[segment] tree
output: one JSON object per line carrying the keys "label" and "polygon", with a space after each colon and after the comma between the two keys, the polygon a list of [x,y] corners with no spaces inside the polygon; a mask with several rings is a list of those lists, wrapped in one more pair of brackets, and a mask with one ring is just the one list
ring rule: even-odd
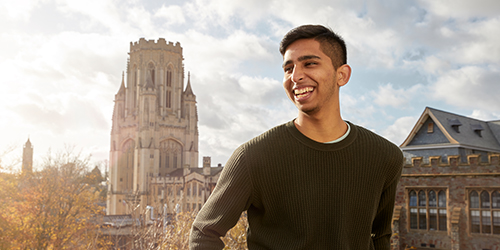
{"label": "tree", "polygon": [[0,193],[0,198],[6,200],[8,204],[0,207],[0,222],[6,227],[1,227],[0,247],[4,248],[25,249],[72,249],[95,248],[100,244],[106,244],[100,241],[98,235],[98,216],[102,214],[102,208],[97,204],[99,192],[95,187],[85,182],[92,181],[87,178],[89,157],[83,159],[78,155],[74,155],[70,152],[60,154],[55,157],[48,156],[44,163],[43,170],[25,175],[21,174],[9,179],[4,177],[0,185],[0,191],[7,187],[11,190],[10,194]]}

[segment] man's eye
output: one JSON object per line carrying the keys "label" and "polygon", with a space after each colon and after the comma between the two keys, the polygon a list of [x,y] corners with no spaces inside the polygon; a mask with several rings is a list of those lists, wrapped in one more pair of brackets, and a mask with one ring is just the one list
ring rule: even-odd
{"label": "man's eye", "polygon": [[318,63],[314,62],[308,62],[304,64],[307,66],[315,65]]}
{"label": "man's eye", "polygon": [[287,73],[291,71],[292,69],[292,67],[285,67],[284,70],[285,73]]}

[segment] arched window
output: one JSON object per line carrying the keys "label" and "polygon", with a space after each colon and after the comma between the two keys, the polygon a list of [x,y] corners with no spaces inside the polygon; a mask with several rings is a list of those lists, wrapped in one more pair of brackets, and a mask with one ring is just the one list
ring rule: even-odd
{"label": "arched window", "polygon": [[489,193],[487,191],[483,191],[482,193],[481,191],[481,208],[490,208],[490,200]]}
{"label": "arched window", "polygon": [[490,200],[490,194],[486,191],[482,191],[480,196],[480,200],[481,208],[485,210],[481,210],[481,215],[482,233],[486,233],[487,234],[491,233],[491,221]]}
{"label": "arched window", "polygon": [[437,205],[437,200],[436,193],[432,190],[428,192],[429,200],[429,206],[432,207],[436,207]]}
{"label": "arched window", "polygon": [[447,231],[447,221],[446,198],[446,193],[444,190],[436,189],[428,189],[420,190],[408,189],[409,201],[409,217],[410,219],[409,228],[429,231],[433,231],[437,230],[442,231]]}
{"label": "arched window", "polygon": [[172,87],[172,71],[171,67],[168,67],[166,75],[166,86],[168,87]]}
{"label": "arched window", "polygon": [[417,229],[418,224],[417,221],[418,217],[417,212],[417,196],[415,191],[413,190],[411,190],[409,194],[409,207],[410,213],[410,228],[413,229]]}
{"label": "arched window", "polygon": [[473,208],[479,208],[479,197],[477,192],[476,191],[472,191],[470,194],[470,207]]}
{"label": "arched window", "polygon": [[134,109],[136,108],[137,100],[137,82],[138,78],[137,73],[137,67],[135,64],[133,67],[133,85],[131,89],[132,91],[132,97],[131,95],[132,101],[132,109]]}
{"label": "arched window", "polygon": [[148,73],[150,74],[153,85],[155,85],[155,67],[153,63],[151,61],[148,65]]}
{"label": "arched window", "polygon": [[498,191],[494,191],[492,194],[492,202],[493,226],[493,234],[500,234],[500,192]]}
{"label": "arched window", "polygon": [[441,190],[438,194],[438,207],[439,207],[438,211],[439,215],[439,230],[442,231],[446,231],[447,229],[447,219],[446,200],[446,195],[445,191]]}
{"label": "arched window", "polygon": [[160,142],[160,161],[159,172],[163,176],[168,173],[172,171],[176,168],[180,168],[182,165],[182,145],[176,141],[171,139]]}
{"label": "arched window", "polygon": [[419,194],[419,198],[418,203],[420,207],[425,207],[426,205],[426,193],[424,191],[420,191]]}
{"label": "arched window", "polygon": [[173,77],[172,73],[173,71],[171,67],[170,66],[167,68],[166,75],[166,81],[165,100],[165,107],[168,108],[172,108],[172,91],[173,93],[172,82]]}
{"label": "arched window", "polygon": [[469,191],[469,209],[470,232],[472,233],[489,234],[500,235],[500,191],[495,189],[490,190],[473,189]]}

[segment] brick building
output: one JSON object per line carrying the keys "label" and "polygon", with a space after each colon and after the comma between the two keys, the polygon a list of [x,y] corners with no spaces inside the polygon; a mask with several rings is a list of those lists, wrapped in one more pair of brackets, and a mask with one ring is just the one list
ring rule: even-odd
{"label": "brick building", "polygon": [[500,244],[500,125],[500,121],[482,121],[430,108],[426,109],[401,147],[407,159],[397,191],[393,225],[392,249],[443,249],[456,250],[461,249],[500,250]]}

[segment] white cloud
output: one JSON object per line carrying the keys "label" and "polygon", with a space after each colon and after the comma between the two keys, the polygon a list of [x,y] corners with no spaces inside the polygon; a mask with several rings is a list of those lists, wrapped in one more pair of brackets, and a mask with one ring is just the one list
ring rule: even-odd
{"label": "white cloud", "polygon": [[[348,44],[349,62],[354,68],[353,74],[367,74],[356,79],[367,79],[369,83],[350,86],[341,94],[343,115],[346,119],[383,133],[388,138],[399,143],[411,128],[410,119],[419,115],[414,107],[448,105],[479,118],[496,119],[500,107],[495,95],[498,91],[500,47],[498,5],[497,1],[483,1],[479,4],[468,1],[347,1],[312,0],[307,2],[292,0],[286,3],[274,0],[268,1],[192,0],[174,4],[145,2],[140,0],[106,0],[76,1],[49,0],[31,1],[5,1],[0,7],[0,73],[4,82],[0,85],[0,125],[5,133],[0,135],[6,143],[24,143],[30,134],[37,154],[66,143],[75,144],[101,158],[107,158],[113,97],[121,81],[121,72],[125,70],[129,43],[144,38],[157,40],[160,36],[169,41],[180,42],[183,47],[185,71],[191,71],[191,84],[197,97],[200,122],[200,155],[212,155],[214,162],[224,162],[238,145],[269,128],[292,119],[298,113],[282,89],[280,64],[282,59],[277,50],[279,39],[292,27],[308,23],[328,25],[340,33]],[[380,81],[393,84],[369,85],[373,73]],[[48,13],[56,13],[58,18],[43,18]],[[405,80],[405,76],[422,78]],[[47,30],[34,28],[51,26]]]}
{"label": "white cloud", "polygon": [[7,16],[14,20],[18,20],[26,22],[29,21],[30,16],[31,12],[37,5],[40,0],[18,0],[14,1],[2,1],[0,4],[0,15],[5,16]]}
{"label": "white cloud", "polygon": [[500,111],[493,112],[489,112],[484,110],[473,110],[472,114],[469,116],[467,117],[469,117],[485,121],[500,120]]}
{"label": "white cloud", "polygon": [[411,101],[412,99],[421,95],[419,93],[422,88],[422,85],[415,85],[408,89],[394,89],[391,83],[385,85],[379,86],[377,92],[372,92],[372,96],[374,97],[374,101],[377,105],[384,106],[391,106],[397,108],[403,108],[407,106]]}
{"label": "white cloud", "polygon": [[399,146],[406,138],[415,124],[418,118],[419,117],[404,116],[406,117],[401,117],[396,120],[393,124],[389,126],[384,130],[381,133],[382,136],[395,143]]}
{"label": "white cloud", "polygon": [[423,64],[422,62],[422,67],[424,71],[434,75],[439,75],[446,71],[450,70],[452,65],[451,61],[440,58],[434,55],[431,55],[424,59]]}
{"label": "white cloud", "polygon": [[431,12],[432,14],[442,16],[455,18],[466,19],[477,17],[497,17],[500,9],[500,2],[495,0],[478,0],[474,1],[464,0],[443,0],[439,1],[427,0],[420,0],[419,2]]}
{"label": "white cloud", "polygon": [[483,68],[476,66],[468,66],[458,69],[449,71],[445,73],[436,80],[437,81],[429,86],[429,92],[435,99],[442,100],[457,107],[465,108],[486,110],[495,112],[499,109],[498,94],[500,91],[500,85],[497,80],[500,79],[500,70],[497,68]]}
{"label": "white cloud", "polygon": [[154,15],[155,17],[159,17],[164,19],[167,21],[167,25],[169,25],[182,24],[186,22],[183,12],[184,10],[179,6],[173,5],[175,6],[168,6],[162,5],[162,6]]}

